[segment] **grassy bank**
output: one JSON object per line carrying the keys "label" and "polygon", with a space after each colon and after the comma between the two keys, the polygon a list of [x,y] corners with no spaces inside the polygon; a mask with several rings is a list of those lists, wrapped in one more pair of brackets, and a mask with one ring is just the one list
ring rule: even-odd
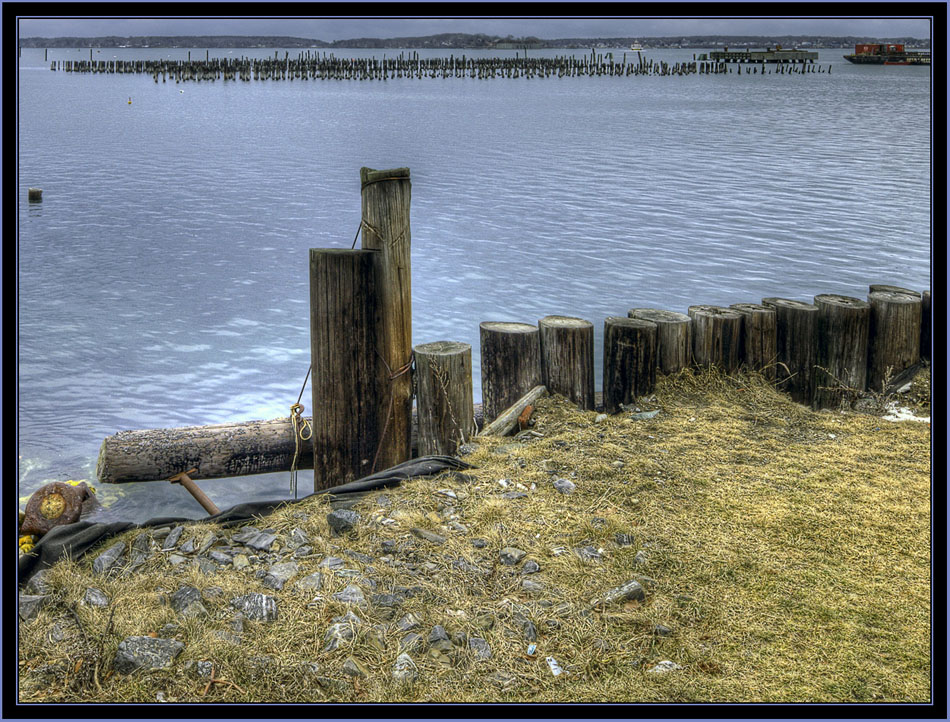
{"label": "grassy bank", "polygon": [[[263,586],[254,564],[207,573],[185,563],[173,569],[161,554],[127,577],[104,577],[91,571],[92,559],[61,563],[47,573],[52,602],[20,627],[20,700],[30,702],[203,702],[376,701],[645,702],[927,702],[930,698],[930,424],[910,421],[891,423],[869,414],[815,413],[791,402],[759,378],[685,374],[660,380],[655,397],[639,408],[660,411],[650,419],[579,412],[557,397],[539,402],[532,431],[520,438],[484,439],[467,459],[475,467],[464,474],[417,479],[358,501],[359,524],[345,537],[330,536],[325,498],[286,507],[255,525],[288,537],[294,528],[308,535],[312,553],[299,559],[299,574],[278,592]],[[126,636],[160,634],[185,644],[170,668],[121,674],[111,667],[118,645]],[[279,603],[278,620],[234,623],[231,599],[251,592],[270,593]],[[207,615],[184,617],[162,601],[184,584],[199,589]],[[353,576],[325,571],[323,589],[306,592],[293,586],[328,556],[343,557]],[[326,652],[328,628],[350,609],[360,619],[353,638]],[[606,592],[636,578],[647,597],[599,604]],[[411,682],[394,681],[391,669],[404,643],[419,675]],[[365,591],[366,605],[348,605],[333,597],[355,581]],[[111,599],[103,608],[80,603],[91,586]],[[516,565],[505,564],[498,552],[511,546],[527,553]],[[427,643],[437,624],[454,643]],[[492,656],[482,659],[471,639],[483,639]],[[201,538],[211,527],[200,524],[183,535]],[[566,672],[555,676],[545,660],[552,656]],[[200,673],[197,662],[213,663],[213,679]],[[569,494],[554,488],[557,478],[574,483]],[[665,660],[680,667],[668,672],[652,671]],[[421,539],[419,529],[438,534],[443,541]],[[379,600],[388,593],[396,607]]]}

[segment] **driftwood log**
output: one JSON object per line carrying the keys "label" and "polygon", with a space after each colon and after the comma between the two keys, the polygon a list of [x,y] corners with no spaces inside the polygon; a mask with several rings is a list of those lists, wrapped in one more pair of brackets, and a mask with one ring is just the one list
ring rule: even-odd
{"label": "driftwood log", "polygon": [[742,315],[736,311],[713,305],[696,305],[688,307],[688,314],[691,319],[693,363],[699,367],[715,366],[727,373],[732,373],[739,369],[741,344]]}
{"label": "driftwood log", "polygon": [[605,319],[604,332],[603,375],[603,402],[606,413],[613,414],[621,411],[623,405],[634,402],[637,397],[648,395],[655,390],[657,367],[656,354],[657,324],[643,319],[624,317],[609,317]]}
{"label": "driftwood log", "polygon": [[776,317],[774,309],[761,304],[749,303],[738,303],[729,305],[730,309],[739,312],[742,316],[742,362],[745,368],[760,373],[772,381],[775,377],[775,364],[777,355],[776,344]]}
{"label": "driftwood log", "polygon": [[410,370],[412,354],[411,329],[410,204],[411,186],[409,169],[375,170],[365,167],[360,169],[362,221],[362,249],[379,251],[375,264],[377,297],[379,301],[380,321],[377,330],[378,381],[377,394],[386,401],[378,406],[385,415],[379,426],[387,431],[382,439],[376,469],[384,469],[410,459],[411,449],[412,380]]}
{"label": "driftwood log", "polygon": [[814,397],[814,368],[816,361],[816,336],[818,307],[813,304],[790,299],[769,297],[762,299],[762,304],[774,308],[776,312],[777,354],[778,367],[776,377],[779,389],[787,392],[793,400],[799,403],[810,405]]}
{"label": "driftwood log", "polygon": [[464,343],[445,341],[434,342],[414,346],[417,388],[418,446],[420,455],[455,455],[460,445],[467,442],[475,433],[473,402],[471,345]]}
{"label": "driftwood log", "polygon": [[817,322],[815,385],[814,409],[839,408],[847,390],[852,389],[861,393],[866,388],[870,307],[868,303],[856,298],[831,294],[822,294],[814,297],[814,304],[818,307]]}
{"label": "driftwood log", "polygon": [[920,349],[921,311],[921,297],[900,292],[881,291],[869,293],[870,315],[868,352],[868,390],[881,391],[890,378],[918,362]]}
{"label": "driftwood log", "polygon": [[539,332],[537,326],[531,324],[508,322],[482,322],[480,326],[481,382],[482,400],[485,417],[491,421],[496,415],[509,407],[528,391],[541,383]]}
{"label": "driftwood log", "polygon": [[542,383],[550,393],[563,395],[583,410],[592,410],[595,406],[594,341],[593,326],[591,322],[579,318],[551,315],[539,320],[539,331],[542,377]]}
{"label": "driftwood log", "polygon": [[484,425],[478,436],[504,436],[516,427],[520,416],[526,407],[534,404],[538,399],[547,394],[546,386],[538,385],[500,414],[491,423]]}
{"label": "driftwood log", "polygon": [[378,306],[374,282],[374,262],[378,252],[364,250],[310,249],[311,377],[313,419],[311,441],[303,442],[313,447],[314,471],[314,491],[353,481],[375,471],[373,465],[382,436],[384,415],[388,410],[388,399],[377,392],[376,332],[378,324]]}
{"label": "driftwood log", "polygon": [[685,314],[666,310],[646,308],[635,308],[628,311],[628,317],[646,320],[654,323],[657,328],[656,355],[659,372],[667,375],[676,373],[691,364],[691,330],[690,317]]}

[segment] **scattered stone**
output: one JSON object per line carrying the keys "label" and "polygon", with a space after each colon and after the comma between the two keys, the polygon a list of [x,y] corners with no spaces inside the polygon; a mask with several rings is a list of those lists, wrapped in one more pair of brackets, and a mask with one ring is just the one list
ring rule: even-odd
{"label": "scattered stone", "polygon": [[299,558],[309,556],[313,550],[311,546],[307,545],[302,545],[296,549],[293,556]]}
{"label": "scattered stone", "polygon": [[597,549],[589,545],[588,546],[580,547],[574,549],[575,554],[583,561],[598,561],[602,559],[602,554]]}
{"label": "scattered stone", "polygon": [[630,600],[641,601],[645,599],[645,591],[642,585],[636,580],[631,580],[620,586],[608,590],[604,595],[601,601],[604,604],[610,604],[622,600]]}
{"label": "scattered stone", "polygon": [[309,536],[302,530],[298,528],[294,528],[289,535],[294,544],[301,545],[306,544],[310,542]]}
{"label": "scattered stone", "polygon": [[120,674],[129,674],[139,669],[158,669],[170,667],[174,658],[183,650],[184,644],[178,641],[144,636],[130,636],[120,642],[114,660],[114,669]]}
{"label": "scattered stone", "polygon": [[205,574],[215,574],[219,566],[216,563],[206,558],[202,557],[197,560],[197,565],[200,571]]}
{"label": "scattered stone", "polygon": [[399,620],[396,627],[401,631],[409,631],[417,628],[421,626],[421,622],[413,613],[408,613]]}
{"label": "scattered stone", "polygon": [[527,497],[527,493],[519,491],[511,491],[503,494],[502,495],[503,498],[509,500],[513,500],[518,498]]}
{"label": "scattered stone", "polygon": [[471,444],[467,443],[459,446],[457,452],[460,457],[475,453],[478,447],[476,444]]}
{"label": "scattered stone", "polygon": [[276,564],[267,569],[267,573],[262,580],[263,586],[276,590],[280,590],[288,580],[298,573],[298,564],[291,562]]}
{"label": "scattered stone", "polygon": [[544,587],[543,583],[530,579],[524,579],[521,585],[522,589],[527,592],[538,592],[543,591]]}
{"label": "scattered stone", "polygon": [[371,556],[367,555],[351,550],[345,550],[344,552],[346,556],[365,564],[371,564],[376,560]]}
{"label": "scattered stone", "polygon": [[173,566],[177,566],[186,561],[187,561],[187,558],[179,554],[174,553],[169,555],[168,560],[169,564]]}
{"label": "scattered stone", "polygon": [[199,554],[203,554],[209,550],[216,542],[218,540],[216,535],[212,531],[208,531],[202,539],[198,547],[197,552]]}
{"label": "scattered stone", "polygon": [[427,641],[430,646],[441,641],[451,642],[446,631],[442,625],[435,625],[430,632],[428,636]]}
{"label": "scattered stone", "polygon": [[388,594],[375,594],[370,597],[371,603],[375,606],[389,611],[389,616],[391,617],[395,609],[402,605],[405,601],[404,598],[398,595]]}
{"label": "scattered stone", "polygon": [[255,537],[246,542],[245,545],[258,551],[270,551],[277,538],[273,533],[260,532],[255,535]]}
{"label": "scattered stone", "polygon": [[332,595],[334,599],[347,604],[354,604],[360,606],[364,606],[366,602],[363,592],[357,585],[350,584],[341,591]]}
{"label": "scattered stone", "polygon": [[110,598],[98,589],[90,587],[86,589],[85,595],[83,600],[84,604],[91,606],[102,607],[108,606],[110,602]]}
{"label": "scattered stone", "polygon": [[395,540],[383,540],[380,544],[381,550],[386,554],[391,554],[397,552],[397,544]]}
{"label": "scattered stone", "polygon": [[202,677],[209,678],[212,676],[213,668],[213,663],[205,660],[201,660],[196,663],[196,670],[198,675]]}
{"label": "scattered stone", "polygon": [[327,690],[339,693],[345,693],[350,689],[349,685],[344,681],[331,678],[324,676],[317,676],[316,681],[318,685]]}
{"label": "scattered stone", "polygon": [[458,647],[465,647],[468,642],[468,638],[465,632],[460,631],[453,633],[451,640],[452,644]]}
{"label": "scattered stone", "polygon": [[642,566],[648,564],[648,557],[644,551],[640,550],[635,556],[633,561],[634,565]]}
{"label": "scattered stone", "polygon": [[27,594],[36,595],[42,595],[50,593],[52,589],[47,579],[48,573],[48,569],[42,569],[34,573],[24,590]]}
{"label": "scattered stone", "polygon": [[477,538],[472,538],[471,542],[474,548],[485,548],[488,543],[485,539]]}
{"label": "scattered stone", "polygon": [[48,601],[48,595],[31,595],[19,593],[18,609],[18,613],[21,619],[25,621],[34,617],[42,607],[46,605]]}
{"label": "scattered stone", "polygon": [[166,551],[170,550],[176,546],[184,530],[184,527],[179,525],[172,529],[165,538],[162,545],[162,550]]}
{"label": "scattered stone", "polygon": [[334,535],[341,535],[353,529],[360,520],[360,516],[357,512],[346,509],[341,509],[330,512],[327,516],[327,521]]}
{"label": "scattered stone", "polygon": [[179,547],[179,551],[183,554],[193,554],[196,548],[194,537],[190,539],[184,543]]}
{"label": "scattered stone", "polygon": [[654,626],[653,635],[657,636],[667,637],[672,635],[672,630],[668,627],[664,625],[658,624]]}
{"label": "scattered stone", "polygon": [[491,673],[487,678],[494,684],[502,688],[502,690],[507,690],[512,688],[517,685],[517,677],[513,674],[506,671],[501,670]]}
{"label": "scattered stone", "polygon": [[330,569],[335,569],[340,568],[344,566],[344,560],[338,557],[328,556],[322,561],[318,564],[318,567],[324,567]]}
{"label": "scattered stone", "polygon": [[[659,410],[655,410],[653,411],[635,413],[631,414],[629,418],[633,420],[644,420],[651,419],[658,415]],[[695,420],[693,417],[689,420]]]}
{"label": "scattered stone", "polygon": [[385,638],[385,633],[386,629],[385,625],[375,625],[365,633],[365,639],[370,646],[381,652],[387,649]]}
{"label": "scattered stone", "polygon": [[512,547],[505,547],[500,551],[499,556],[502,563],[510,566],[518,564],[526,555],[527,551]]}
{"label": "scattered stone", "polygon": [[469,531],[466,526],[456,521],[450,521],[448,525],[450,529],[459,533],[466,533]]}
{"label": "scattered stone", "polygon": [[446,542],[446,538],[442,536],[414,526],[410,531],[415,536],[434,544],[443,544]]}
{"label": "scattered stone", "polygon": [[451,489],[440,489],[433,493],[455,500],[459,499],[458,498],[457,494]]}
{"label": "scattered stone", "polygon": [[351,656],[343,663],[342,671],[350,676],[364,678],[369,676],[369,671],[361,661]]}
{"label": "scattered stone", "polygon": [[634,535],[625,533],[617,533],[615,536],[616,543],[620,546],[630,546],[635,544],[635,540]]}
{"label": "scattered stone", "polygon": [[231,600],[231,605],[243,613],[246,618],[254,620],[268,621],[272,621],[276,620],[278,616],[277,604],[275,598],[261,593],[252,593]]}
{"label": "scattered stone", "polygon": [[410,632],[401,639],[399,643],[399,647],[400,651],[414,652],[419,651],[423,648],[423,641],[421,635],[413,632]]}
{"label": "scattered stone", "polygon": [[540,571],[540,566],[536,561],[532,560],[527,560],[524,564],[521,569],[522,574],[531,574],[536,573]]}
{"label": "scattered stone", "polygon": [[669,660],[664,660],[659,663],[648,671],[648,673],[665,673],[682,669],[681,666]]}
{"label": "scattered stone", "polygon": [[490,659],[492,655],[491,648],[483,638],[473,637],[468,640],[469,646],[475,653],[478,658],[485,660]]}
{"label": "scattered stone", "polygon": [[232,556],[219,550],[214,550],[209,553],[209,558],[220,565],[224,565],[231,564],[233,560]]}
{"label": "scattered stone", "polygon": [[124,542],[118,542],[109,547],[94,560],[92,568],[95,573],[103,574],[113,567],[125,551],[125,546]]}
{"label": "scattered stone", "polygon": [[352,640],[355,635],[354,625],[344,622],[339,622],[334,624],[329,628],[324,637],[326,644],[323,650],[325,652],[334,650],[338,648],[341,642],[347,642]]}
{"label": "scattered stone", "polygon": [[605,413],[601,413],[596,416],[594,420],[594,424],[599,424],[604,422],[608,420],[608,415]]}
{"label": "scattered stone", "polygon": [[513,613],[513,620],[520,629],[525,640],[532,642],[537,641],[537,631],[534,623],[518,610]]}
{"label": "scattered stone", "polygon": [[415,664],[409,655],[405,653],[400,653],[396,659],[392,669],[392,678],[398,682],[412,682],[418,678],[418,671]]}
{"label": "scattered stone", "polygon": [[308,592],[317,591],[323,588],[323,575],[319,572],[315,572],[295,582],[294,587],[295,589]]}
{"label": "scattered stone", "polygon": [[235,555],[232,561],[232,565],[233,569],[238,570],[242,569],[249,566],[250,562],[248,556],[242,553],[238,553],[240,554]]}
{"label": "scattered stone", "polygon": [[576,488],[576,485],[568,479],[564,478],[558,478],[553,483],[555,489],[559,492],[566,495],[574,492]]}

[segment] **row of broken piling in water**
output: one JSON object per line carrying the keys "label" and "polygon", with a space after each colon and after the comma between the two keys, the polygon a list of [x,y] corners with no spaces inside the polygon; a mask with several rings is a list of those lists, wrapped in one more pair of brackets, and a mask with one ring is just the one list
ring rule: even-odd
{"label": "row of broken piling in water", "polygon": [[[80,73],[125,74],[150,74],[156,82],[166,82],[230,80],[384,80],[406,78],[530,78],[612,76],[616,77],[641,76],[723,75],[733,73],[733,68],[727,62],[689,61],[674,63],[645,59],[638,54],[635,62],[627,62],[626,52],[620,62],[615,62],[612,54],[581,57],[561,56],[550,58],[530,58],[520,55],[513,58],[482,58],[460,57],[420,58],[416,53],[389,58],[338,58],[333,55],[302,53],[295,59],[286,54],[284,58],[207,58],[203,60],[65,60],[51,62],[51,70]],[[776,64],[774,70],[763,65],[745,69],[746,74],[802,74],[832,72],[814,64]],[[741,76],[743,67],[736,65],[735,72]]]}

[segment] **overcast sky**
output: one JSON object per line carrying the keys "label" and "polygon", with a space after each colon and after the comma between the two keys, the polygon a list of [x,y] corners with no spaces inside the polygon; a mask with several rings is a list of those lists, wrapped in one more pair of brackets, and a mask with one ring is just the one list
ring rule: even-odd
{"label": "overcast sky", "polygon": [[[649,37],[703,35],[808,35],[930,38],[930,20],[901,17],[878,18],[804,17],[779,18],[675,17],[660,18],[616,17],[423,17],[295,18],[281,17],[228,18],[200,17],[115,18],[63,17],[21,18],[19,22],[20,37],[178,35],[279,35],[330,41],[363,37],[386,38],[420,36],[451,32],[522,36],[533,35],[542,38],[586,37]],[[433,7],[449,10],[451,3]],[[637,5],[618,4],[618,9]],[[549,9],[556,6],[546,4],[538,7]],[[576,9],[584,6],[571,4],[569,8]],[[856,8],[873,6],[857,3]],[[373,10],[378,11],[380,6],[374,3]],[[301,6],[318,8],[319,4]]]}

